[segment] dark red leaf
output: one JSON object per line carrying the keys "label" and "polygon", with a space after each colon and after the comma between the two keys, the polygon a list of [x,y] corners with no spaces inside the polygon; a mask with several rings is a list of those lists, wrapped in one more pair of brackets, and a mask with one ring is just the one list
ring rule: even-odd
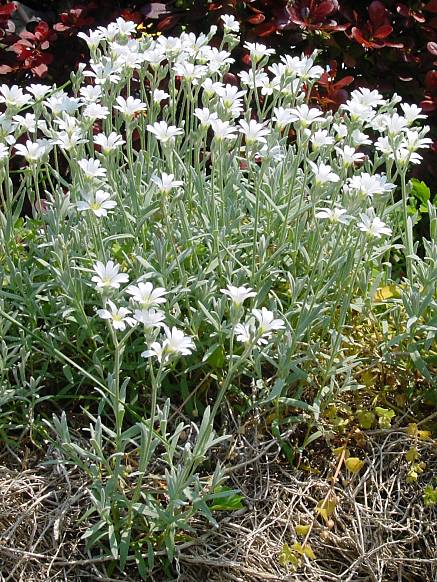
{"label": "dark red leaf", "polygon": [[360,30],[356,27],[352,27],[351,32],[351,34],[355,41],[367,48],[373,48],[374,44],[365,39]]}
{"label": "dark red leaf", "polygon": [[430,53],[435,56],[437,56],[437,42],[428,42],[427,44],[427,48]]}
{"label": "dark red leaf", "polygon": [[354,77],[352,76],[347,76],[342,79],[334,83],[336,84],[334,85],[336,89],[337,90],[341,89],[349,85],[354,81]]}
{"label": "dark red leaf", "polygon": [[384,24],[387,20],[387,10],[382,2],[375,0],[371,2],[368,8],[369,17],[371,21],[374,25],[379,25]]}
{"label": "dark red leaf", "polygon": [[386,24],[381,26],[377,28],[373,34],[373,38],[378,39],[383,39],[390,35],[393,31],[393,27],[390,25]]}
{"label": "dark red leaf", "polygon": [[162,32],[171,28],[175,26],[180,19],[182,17],[179,15],[171,15],[159,21],[156,27],[157,31]]}
{"label": "dark red leaf", "polygon": [[428,71],[425,77],[425,84],[426,88],[432,91],[433,91],[437,90],[437,71],[435,70],[432,70]]}
{"label": "dark red leaf", "polygon": [[265,17],[264,14],[260,13],[258,13],[248,19],[247,22],[254,25],[258,25],[264,22],[265,21]]}
{"label": "dark red leaf", "polygon": [[324,0],[317,6],[314,12],[314,16],[313,17],[314,21],[322,21],[324,17],[332,13],[338,9],[338,4],[332,0]]}
{"label": "dark red leaf", "polygon": [[398,4],[396,7],[397,12],[402,16],[407,17],[409,16],[409,8],[404,4]]}
{"label": "dark red leaf", "polygon": [[258,36],[262,38],[267,37],[276,32],[277,28],[276,24],[273,22],[264,22],[264,23],[258,26],[254,29],[254,31],[257,35]]}
{"label": "dark red leaf", "polygon": [[0,65],[0,75],[3,74],[7,74],[11,73],[14,69],[7,65]]}
{"label": "dark red leaf", "polygon": [[437,13],[437,0],[431,0],[423,9],[433,13]]}
{"label": "dark red leaf", "polygon": [[9,19],[14,12],[17,8],[15,4],[16,3],[7,3],[6,5],[0,6],[0,19]]}
{"label": "dark red leaf", "polygon": [[426,99],[421,101],[420,101],[419,105],[425,113],[429,113],[434,112],[437,108],[437,102],[431,99]]}

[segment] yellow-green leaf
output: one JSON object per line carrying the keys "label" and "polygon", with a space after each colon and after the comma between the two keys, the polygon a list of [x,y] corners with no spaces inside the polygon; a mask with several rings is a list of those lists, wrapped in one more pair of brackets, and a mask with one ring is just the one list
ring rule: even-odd
{"label": "yellow-green leaf", "polygon": [[316,510],[321,517],[327,522],[329,521],[330,517],[335,510],[336,506],[336,501],[332,499],[325,502],[323,500],[318,502],[316,508]]}
{"label": "yellow-green leaf", "polygon": [[417,424],[415,423],[409,423],[407,427],[406,431],[409,436],[413,438],[417,438],[420,440],[429,440],[431,437],[431,431],[419,430]]}
{"label": "yellow-green leaf", "polygon": [[295,530],[296,534],[297,535],[301,537],[305,537],[308,533],[310,529],[311,526],[309,525],[299,524],[295,526]]}
{"label": "yellow-green leaf", "polygon": [[413,447],[409,449],[405,455],[406,459],[409,463],[413,463],[418,459],[420,458],[420,454],[416,448],[414,447]]}
{"label": "yellow-green leaf", "polygon": [[282,547],[278,557],[278,561],[281,566],[285,567],[290,565],[296,568],[299,566],[299,559],[296,555],[294,551],[290,548],[288,544],[284,544]]}
{"label": "yellow-green leaf", "polygon": [[357,410],[356,414],[360,427],[367,430],[371,428],[373,425],[375,421],[375,415],[373,412],[364,410]]}
{"label": "yellow-green leaf", "polygon": [[347,468],[351,473],[355,474],[359,472],[362,468],[364,465],[364,461],[356,457],[350,457],[344,461]]}
{"label": "yellow-green leaf", "polygon": [[292,547],[292,550],[298,554],[307,556],[308,558],[312,560],[316,559],[316,557],[311,547],[312,546],[306,545],[304,546],[298,542],[295,542]]}
{"label": "yellow-green leaf", "polygon": [[401,296],[397,285],[389,285],[377,289],[374,298],[375,301],[383,301],[395,297],[397,298]]}
{"label": "yellow-green leaf", "polygon": [[[337,460],[339,460],[343,452],[344,448],[345,447],[338,447],[333,450],[334,455]],[[346,460],[350,455],[350,451],[346,447],[345,452],[345,456]]]}

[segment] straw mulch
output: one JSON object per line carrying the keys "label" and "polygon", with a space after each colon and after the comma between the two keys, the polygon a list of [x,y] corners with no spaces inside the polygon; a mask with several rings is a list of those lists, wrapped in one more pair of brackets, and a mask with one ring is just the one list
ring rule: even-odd
{"label": "straw mulch", "polygon": [[[171,579],[157,569],[150,577],[150,581],[209,582],[292,582],[434,582],[437,578],[437,512],[423,504],[423,486],[437,474],[436,441],[419,441],[415,444],[427,466],[417,482],[407,483],[408,463],[404,456],[413,444],[403,429],[368,433],[366,447],[361,453],[366,462],[361,471],[348,480],[343,466],[333,483],[336,461],[325,456],[319,473],[290,469],[273,441],[258,443],[241,434],[233,442],[229,485],[237,487],[245,497],[245,509],[216,516],[221,526],[216,530],[199,521],[192,525],[199,531],[196,540],[180,547]],[[87,484],[77,469],[39,462],[27,469],[20,466],[22,459],[4,456],[0,468],[0,582],[92,581],[139,581],[134,569],[124,575],[108,574],[108,558],[92,556],[86,552],[81,537],[86,525],[77,523],[88,503]],[[295,529],[296,524],[313,524],[308,541],[316,559],[303,558],[297,571],[280,563],[279,556],[284,544],[291,546],[297,539]],[[328,524],[317,514],[316,505],[327,496],[335,500],[336,508]],[[56,453],[49,449],[46,461],[56,457]]]}

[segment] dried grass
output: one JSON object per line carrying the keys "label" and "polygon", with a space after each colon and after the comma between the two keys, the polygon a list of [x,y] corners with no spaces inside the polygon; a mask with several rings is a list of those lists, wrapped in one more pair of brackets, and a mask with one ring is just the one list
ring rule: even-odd
{"label": "dried grass", "polygon": [[[436,441],[418,442],[417,447],[428,466],[419,483],[406,483],[407,464],[404,453],[411,447],[411,440],[402,430],[378,431],[368,437],[365,468],[349,482],[340,478],[333,487],[337,504],[330,530],[319,516],[316,520],[309,541],[317,560],[305,560],[296,573],[279,565],[278,556],[284,543],[292,544],[296,539],[294,525],[311,523],[315,517],[315,507],[330,488],[329,477],[333,472],[333,466],[327,458],[325,469],[318,475],[289,468],[281,458],[274,441],[256,445],[241,434],[233,446],[235,464],[229,481],[241,490],[248,504],[244,510],[219,516],[220,527],[216,530],[206,529],[204,523],[195,523],[199,536],[195,543],[184,544],[176,564],[174,580],[181,582],[257,582],[261,581],[362,582],[434,582],[437,578],[437,523],[435,510],[424,507],[422,497],[423,483],[430,481],[437,472]],[[121,578],[106,574],[107,558],[94,558],[86,553],[80,538],[86,525],[77,526],[77,521],[87,504],[87,485],[78,469],[38,463],[33,469],[21,469],[17,458],[14,470],[10,458],[0,466],[0,582],[84,581],[139,580],[137,576],[127,574]],[[157,570],[150,580],[171,582]],[[55,451],[48,451],[47,458],[54,459]]]}

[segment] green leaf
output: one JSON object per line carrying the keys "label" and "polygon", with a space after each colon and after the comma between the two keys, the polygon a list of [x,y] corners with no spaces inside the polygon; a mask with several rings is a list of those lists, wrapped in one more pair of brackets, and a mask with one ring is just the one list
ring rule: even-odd
{"label": "green leaf", "polygon": [[284,567],[289,566],[293,566],[291,567],[296,568],[299,566],[300,562],[299,558],[289,546],[288,544],[284,544],[282,547],[278,557],[278,561],[280,565]]}
{"label": "green leaf", "polygon": [[118,550],[118,543],[117,538],[115,533],[115,529],[113,524],[110,524],[108,528],[108,537],[111,554],[115,557],[113,558],[118,558],[119,553]]}
{"label": "green leaf", "polygon": [[242,502],[244,500],[244,496],[236,494],[234,490],[222,486],[218,486],[215,490],[214,495],[214,504],[208,508],[212,511],[234,511],[245,508]]}
{"label": "green leaf", "polygon": [[415,178],[411,179],[412,189],[412,195],[413,195],[424,204],[425,212],[427,211],[426,203],[430,200],[431,194],[429,187],[422,181]]}
{"label": "green leaf", "polygon": [[129,552],[131,536],[132,529],[128,523],[128,528],[122,531],[121,536],[119,548],[120,561],[119,565],[120,571],[124,572],[123,571],[125,567]]}

